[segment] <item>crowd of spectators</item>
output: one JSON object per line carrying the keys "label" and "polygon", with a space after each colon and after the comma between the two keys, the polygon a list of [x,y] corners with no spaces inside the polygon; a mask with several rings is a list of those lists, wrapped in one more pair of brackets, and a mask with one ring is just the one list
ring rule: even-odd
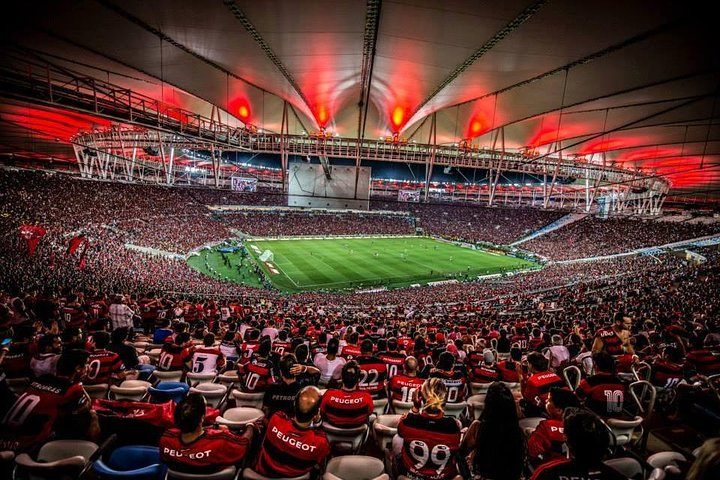
{"label": "crowd of spectators", "polygon": [[664,245],[670,243],[716,234],[720,231],[720,222],[709,224],[701,223],[667,222],[661,220],[649,220],[618,218],[603,219],[592,217],[587,217],[581,220],[542,235],[522,244],[522,248],[554,260],[562,260],[583,258],[627,252],[640,248]]}

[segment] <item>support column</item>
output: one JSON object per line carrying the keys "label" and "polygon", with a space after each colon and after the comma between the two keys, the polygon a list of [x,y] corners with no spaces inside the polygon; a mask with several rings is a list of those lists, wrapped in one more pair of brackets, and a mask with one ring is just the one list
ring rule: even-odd
{"label": "support column", "polygon": [[286,143],[289,131],[288,118],[288,108],[287,101],[284,101],[280,136],[281,171],[282,189],[282,193],[287,193],[288,189],[287,179],[288,171],[288,155]]}
{"label": "support column", "polygon": [[436,113],[433,113],[431,119],[431,123],[428,143],[430,144],[430,154],[426,161],[425,183],[424,188],[424,202],[427,203],[429,196],[429,189],[434,165],[437,146],[436,139]]}

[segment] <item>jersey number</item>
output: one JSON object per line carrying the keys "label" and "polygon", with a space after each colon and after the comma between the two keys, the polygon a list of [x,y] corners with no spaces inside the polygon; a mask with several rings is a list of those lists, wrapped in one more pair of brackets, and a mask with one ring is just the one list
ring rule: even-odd
{"label": "jersey number", "polygon": [[603,390],[606,398],[607,410],[608,413],[617,413],[622,412],[624,397],[623,390]]}
{"label": "jersey number", "polygon": [[418,440],[414,440],[410,442],[409,449],[410,454],[417,463],[413,467],[417,470],[423,469],[430,461],[433,466],[437,466],[436,471],[438,475],[444,470],[451,456],[450,448],[446,445],[442,444],[437,444],[431,450],[425,442]]}
{"label": "jersey number", "polygon": [[32,411],[38,404],[40,401],[40,396],[25,393],[18,399],[3,419],[3,423],[7,426],[13,428],[20,427],[25,421]]}

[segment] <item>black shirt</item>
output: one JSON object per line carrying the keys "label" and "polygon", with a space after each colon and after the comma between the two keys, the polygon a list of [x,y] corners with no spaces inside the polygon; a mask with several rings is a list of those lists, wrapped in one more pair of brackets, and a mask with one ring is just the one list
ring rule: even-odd
{"label": "black shirt", "polygon": [[294,413],[294,401],[297,394],[306,384],[298,381],[288,384],[281,380],[269,386],[264,394],[263,405],[269,409],[268,417],[279,411],[285,411],[291,418]]}

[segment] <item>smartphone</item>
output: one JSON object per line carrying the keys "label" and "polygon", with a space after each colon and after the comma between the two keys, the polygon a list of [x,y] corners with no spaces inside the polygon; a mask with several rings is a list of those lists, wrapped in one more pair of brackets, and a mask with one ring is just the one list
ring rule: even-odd
{"label": "smartphone", "polygon": [[12,341],[12,338],[10,337],[3,339],[1,343],[0,342],[0,346],[5,346],[9,345]]}

